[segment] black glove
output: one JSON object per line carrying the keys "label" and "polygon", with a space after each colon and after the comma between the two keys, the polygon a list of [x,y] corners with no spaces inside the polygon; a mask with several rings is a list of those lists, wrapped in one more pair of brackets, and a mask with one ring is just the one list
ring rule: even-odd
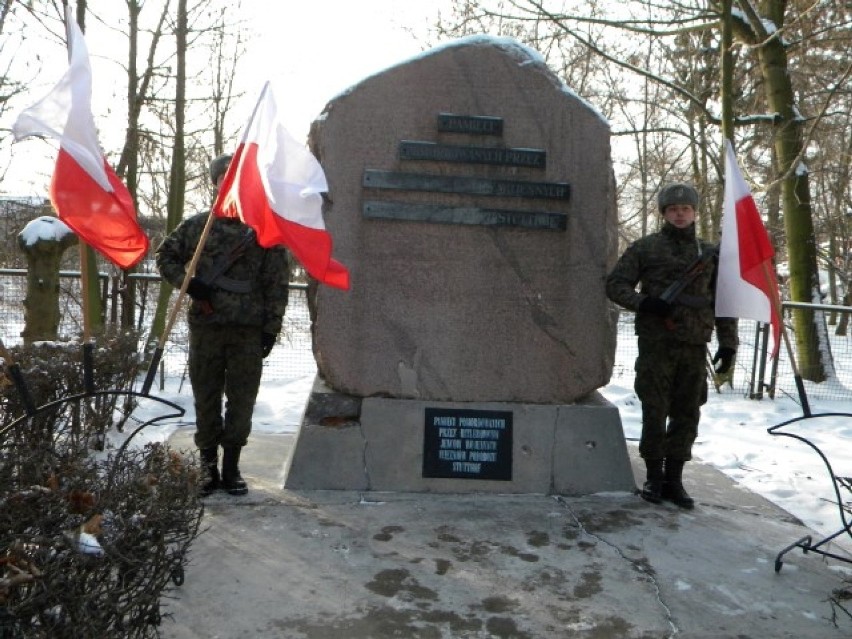
{"label": "black glove", "polygon": [[271,333],[263,332],[261,335],[262,357],[265,358],[269,355],[276,341],[276,335]]}
{"label": "black glove", "polygon": [[[734,349],[726,347],[720,347],[712,360],[715,367],[715,373],[719,375],[727,373],[730,369],[733,363],[736,352]],[[718,366],[715,365],[719,362]]]}
{"label": "black glove", "polygon": [[648,296],[639,303],[638,310],[641,312],[647,313],[666,318],[672,313],[673,309],[672,305],[665,301],[657,297]]}
{"label": "black glove", "polygon": [[186,291],[189,296],[194,300],[201,302],[205,301],[208,302],[212,299],[212,288],[202,280],[194,276],[189,281]]}

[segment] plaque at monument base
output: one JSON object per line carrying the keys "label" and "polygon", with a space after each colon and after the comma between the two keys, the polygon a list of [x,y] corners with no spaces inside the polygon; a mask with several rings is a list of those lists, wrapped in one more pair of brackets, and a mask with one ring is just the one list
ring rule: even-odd
{"label": "plaque at monument base", "polygon": [[426,407],[424,411],[423,444],[423,477],[485,480],[490,479],[512,481],[513,457],[512,439],[513,427],[513,411],[498,411],[461,407]]}
{"label": "plaque at monument base", "polygon": [[[634,491],[635,485],[617,408],[597,393],[571,405],[549,405],[439,402],[384,398],[360,399],[360,413],[342,418],[330,413],[354,411],[353,399],[339,396],[319,381],[315,388],[313,406],[308,409],[286,466],[285,488],[297,490],[337,490],[460,493],[547,494],[580,495],[602,492]],[[316,399],[325,394],[327,401]]]}
{"label": "plaque at monument base", "polygon": [[580,494],[635,489],[617,409],[596,392],[609,381],[614,359],[617,316],[605,295],[604,281],[617,256],[617,215],[608,123],[597,111],[570,91],[534,51],[506,38],[472,37],[444,45],[366,79],[331,101],[312,126],[309,142],[330,184],[323,212],[337,258],[351,270],[351,290],[345,291],[310,284],[308,296],[318,377],[287,465],[286,487],[294,489]]}

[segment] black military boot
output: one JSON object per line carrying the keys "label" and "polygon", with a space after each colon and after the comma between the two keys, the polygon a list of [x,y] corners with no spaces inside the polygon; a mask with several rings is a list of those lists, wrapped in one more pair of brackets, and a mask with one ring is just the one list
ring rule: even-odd
{"label": "black military boot", "polygon": [[682,460],[678,460],[667,458],[665,461],[664,479],[662,493],[662,498],[671,502],[684,509],[694,509],[694,501],[685,490],[682,481],[682,473],[685,462]]}
{"label": "black military boot", "polygon": [[248,488],[239,471],[239,462],[241,447],[229,447],[223,449],[222,478],[222,488],[231,495],[244,495],[248,493]]}
{"label": "black military boot", "polygon": [[662,493],[664,478],[663,459],[645,459],[646,471],[646,480],[640,493],[641,497],[646,500],[653,503],[662,503]]}
{"label": "black military boot", "polygon": [[218,446],[213,447],[200,450],[202,465],[202,470],[204,474],[199,491],[200,496],[204,497],[208,496],[221,487],[221,480],[218,465]]}

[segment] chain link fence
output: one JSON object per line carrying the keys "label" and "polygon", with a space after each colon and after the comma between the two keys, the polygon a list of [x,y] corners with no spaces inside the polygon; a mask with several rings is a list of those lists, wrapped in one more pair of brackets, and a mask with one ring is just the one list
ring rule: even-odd
{"label": "chain link fence", "polygon": [[[770,349],[768,327],[750,320],[739,320],[740,345],[733,375],[728,387],[734,392],[755,399],[787,396],[799,399],[789,355],[783,343],[776,361],[767,355]],[[852,313],[852,307],[787,303],[784,307],[784,319],[791,341],[795,343],[791,314],[795,308],[808,307],[818,314],[818,324],[825,326],[825,336],[830,346],[828,378],[820,383],[804,382],[809,398],[827,400],[852,400],[852,338],[844,330]],[[281,379],[310,374],[317,370],[312,351],[310,324],[305,285],[293,282],[283,328],[278,343],[264,363],[264,379]],[[103,316],[114,322],[119,314],[125,287],[133,287],[131,299],[135,300],[134,321],[142,340],[146,339],[159,293],[160,277],[152,273],[131,274],[124,284],[118,275],[100,274],[101,297],[104,301]],[[25,321],[23,302],[26,294],[26,269],[0,269],[0,337],[7,346],[19,345]],[[60,278],[60,312],[59,340],[66,341],[77,340],[82,333],[80,280],[78,271],[63,271]],[[185,312],[181,310],[164,350],[162,375],[185,377],[188,339]],[[619,317],[617,354],[612,378],[631,377],[637,348],[632,313],[622,312]],[[710,358],[717,348],[714,341],[708,345],[708,376],[710,372]],[[805,381],[809,378],[808,371],[803,371]]]}
{"label": "chain link fence", "polygon": [[[316,365],[313,357],[309,315],[305,284],[291,283],[288,304],[281,333],[272,352],[264,361],[264,379],[270,380],[295,377],[316,372]],[[101,299],[105,300],[101,315],[113,322],[120,313],[120,306],[126,297],[135,300],[134,324],[140,335],[140,351],[143,347],[153,317],[161,283],[160,276],[153,274],[131,274],[124,283],[118,275],[112,277],[102,272],[100,279]],[[0,338],[7,347],[22,343],[21,335],[25,324],[26,269],[0,269]],[[60,273],[60,322],[57,341],[77,341],[82,334],[80,272],[64,271]],[[171,377],[187,377],[188,329],[185,310],[181,309],[166,343],[162,360],[162,374]],[[172,294],[170,312],[177,297]],[[125,295],[125,288],[133,288],[129,295]]]}
{"label": "chain link fence", "polygon": [[[846,306],[783,302],[783,318],[791,343],[795,346],[797,336],[791,316],[799,309],[813,311],[816,317],[816,331],[824,331],[824,336],[818,342],[830,344],[828,349],[822,348],[820,354],[824,364],[821,370],[808,370],[799,362],[797,366],[799,373],[804,380],[805,388],[809,398],[837,401],[852,401],[852,335],[847,334],[847,328],[852,312],[852,307]],[[782,342],[777,362],[768,362],[766,388],[770,396],[785,395],[798,400],[798,392],[796,387],[792,363]],[[809,381],[823,372],[827,378],[818,383]]]}
{"label": "chain link fence", "polygon": [[[776,360],[770,357],[772,346],[768,325],[741,318],[738,331],[740,343],[732,377],[721,388],[751,399],[773,398],[783,396],[800,401],[790,357],[783,340]],[[817,313],[816,324],[824,327],[824,338],[831,347],[820,354],[828,360],[827,379],[818,383],[807,381],[814,373],[797,367],[804,380],[807,398],[832,401],[852,401],[852,335],[846,335],[845,327],[852,314],[852,307],[783,302],[783,321],[791,342],[795,349],[796,337],[791,315],[796,308],[809,308]],[[633,377],[633,366],[637,353],[637,345],[634,333],[634,313],[622,312],[619,317],[617,355],[612,378]],[[708,378],[711,374],[711,359],[717,348],[715,339],[708,344]]]}

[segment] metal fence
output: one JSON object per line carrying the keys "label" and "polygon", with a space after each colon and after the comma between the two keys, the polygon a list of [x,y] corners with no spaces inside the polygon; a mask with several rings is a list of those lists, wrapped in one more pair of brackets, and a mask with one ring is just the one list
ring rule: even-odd
{"label": "metal fence", "polygon": [[[768,326],[755,321],[740,319],[738,332],[740,342],[731,382],[721,387],[726,392],[733,392],[752,399],[772,398],[782,396],[789,397],[798,402],[799,398],[790,357],[783,340],[776,360],[770,357],[772,347]],[[831,347],[822,355],[829,358],[827,379],[818,383],[808,381],[812,373],[797,365],[800,375],[805,378],[804,386],[809,399],[836,401],[852,401],[852,326],[849,335],[837,334],[845,319],[852,319],[852,307],[783,302],[783,321],[794,348],[797,341],[791,315],[798,308],[808,308],[817,312],[817,325],[824,327],[824,338]],[[634,313],[622,312],[619,318],[617,357],[612,377],[633,376],[633,364],[638,351],[633,328]],[[708,362],[718,347],[715,338],[708,346]]]}
{"label": "metal fence", "polygon": [[[783,344],[776,362],[768,357],[768,328],[750,320],[739,320],[740,345],[734,372],[728,391],[752,398],[787,396],[799,399],[789,356]],[[838,335],[836,330],[852,313],[852,307],[784,303],[784,321],[794,343],[795,339],[790,314],[794,308],[810,308],[821,315],[830,349],[829,379],[820,383],[805,383],[809,398],[852,402],[852,336]],[[264,379],[280,379],[313,373],[317,368],[312,353],[310,325],[305,284],[291,284],[289,302],[279,342],[265,361]],[[114,321],[119,314],[123,287],[134,287],[131,299],[135,299],[135,326],[140,330],[141,340],[146,338],[159,293],[160,277],[154,274],[133,274],[123,283],[118,275],[101,274],[100,287],[104,303],[103,316]],[[0,269],[0,337],[7,346],[19,344],[25,320],[23,301],[26,293],[26,269]],[[79,272],[61,272],[59,340],[75,340],[82,334]],[[187,328],[182,310],[169,338],[163,357],[163,373],[168,376],[186,376]],[[619,321],[617,355],[612,379],[631,375],[636,354],[636,339],[633,333],[633,313],[622,312]],[[717,345],[711,342],[708,353],[714,353]],[[808,380],[808,371],[802,374]]]}
{"label": "metal fence", "polygon": [[[264,361],[264,379],[281,379],[313,373],[317,368],[312,353],[310,325],[305,284],[291,283],[288,305],[278,342],[272,352]],[[101,312],[104,317],[114,320],[120,313],[124,287],[132,287],[131,299],[135,300],[134,326],[139,330],[141,343],[147,339],[159,293],[161,279],[155,274],[131,274],[124,283],[119,276],[112,276],[102,273],[100,277],[101,298],[105,301]],[[0,336],[7,347],[22,343],[21,335],[25,324],[26,269],[0,269]],[[81,296],[79,271],[60,272],[60,323],[58,333],[58,341],[75,341],[83,334],[80,300]],[[188,329],[185,319],[185,312],[181,309],[166,343],[162,360],[163,373],[168,376],[186,376]],[[176,295],[172,295],[171,305],[175,303]]]}
{"label": "metal fence", "polygon": [[[846,327],[852,317],[852,307],[846,306],[783,302],[784,322],[792,343],[795,344],[796,334],[792,322],[792,314],[798,309],[810,309],[817,315],[816,330],[825,331],[824,339],[819,339],[820,343],[828,343],[830,348],[822,350],[821,355],[825,362],[825,372],[827,379],[818,383],[806,381],[813,378],[812,373],[821,373],[822,371],[808,371],[800,362],[796,365],[800,374],[805,380],[805,387],[809,398],[842,401],[852,400],[852,334],[847,334]],[[791,362],[783,343],[776,363],[771,363],[768,367],[767,389],[772,392],[798,398]]]}

